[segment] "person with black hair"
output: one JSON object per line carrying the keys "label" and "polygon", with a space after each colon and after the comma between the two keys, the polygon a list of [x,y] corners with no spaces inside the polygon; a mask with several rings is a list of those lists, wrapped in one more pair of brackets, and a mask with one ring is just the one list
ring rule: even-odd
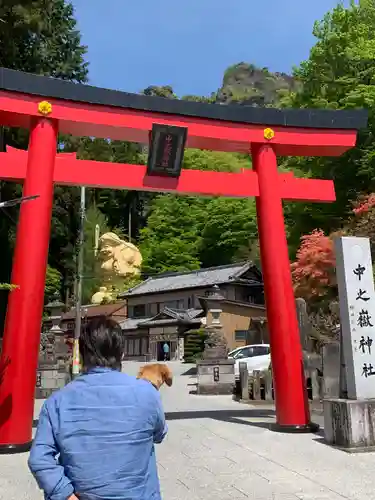
{"label": "person with black hair", "polygon": [[47,500],[156,500],[161,500],[154,445],[162,442],[167,432],[167,427],[159,393],[149,382],[121,373],[121,362],[124,349],[124,337],[118,323],[106,318],[94,319],[83,328],[80,340],[80,347],[84,369],[83,374],[46,400],[41,411],[36,434],[30,454],[28,464],[30,469]]}

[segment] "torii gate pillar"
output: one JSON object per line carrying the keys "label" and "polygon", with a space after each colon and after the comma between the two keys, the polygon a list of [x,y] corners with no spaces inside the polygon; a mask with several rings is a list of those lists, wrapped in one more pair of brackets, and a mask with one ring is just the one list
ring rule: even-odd
{"label": "torii gate pillar", "polygon": [[280,184],[274,181],[278,176],[276,155],[271,145],[264,145],[252,147],[253,166],[258,175],[259,195],[256,199],[257,216],[263,278],[271,349],[271,358],[276,405],[277,429],[286,432],[306,432],[314,430],[314,424],[310,423],[310,417],[306,392],[303,362],[298,323],[296,313],[283,211]]}
{"label": "torii gate pillar", "polygon": [[1,394],[6,396],[0,403],[0,426],[1,432],[0,447],[9,453],[27,451],[30,447],[34,407],[34,399],[39,351],[41,320],[43,310],[44,288],[48,255],[53,197],[53,180],[57,143],[57,123],[45,118],[36,118],[31,125],[26,176],[23,191],[24,196],[40,195],[37,199],[21,205],[17,230],[11,281],[18,287],[9,295],[2,350],[2,360],[0,372],[0,382]]}

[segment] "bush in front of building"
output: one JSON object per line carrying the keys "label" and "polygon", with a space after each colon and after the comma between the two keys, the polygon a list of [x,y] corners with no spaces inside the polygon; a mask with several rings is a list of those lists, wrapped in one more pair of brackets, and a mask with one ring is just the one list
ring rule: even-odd
{"label": "bush in front of building", "polygon": [[203,353],[205,345],[204,345],[207,335],[204,329],[198,329],[200,330],[189,331],[185,338],[184,351],[184,363],[194,363],[198,360],[202,358]]}

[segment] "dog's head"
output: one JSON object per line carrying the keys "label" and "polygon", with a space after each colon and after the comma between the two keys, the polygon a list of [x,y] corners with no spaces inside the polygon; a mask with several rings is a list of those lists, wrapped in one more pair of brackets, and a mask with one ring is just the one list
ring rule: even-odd
{"label": "dog's head", "polygon": [[160,367],[160,371],[164,384],[165,382],[167,386],[171,387],[173,382],[173,376],[172,372],[169,367],[165,364],[159,365]]}
{"label": "dog's head", "polygon": [[139,371],[137,378],[142,379],[148,380],[150,382],[158,389],[165,383],[170,387],[173,381],[173,376],[172,372],[166,364],[160,364],[157,363],[153,364],[148,364],[142,367]]}

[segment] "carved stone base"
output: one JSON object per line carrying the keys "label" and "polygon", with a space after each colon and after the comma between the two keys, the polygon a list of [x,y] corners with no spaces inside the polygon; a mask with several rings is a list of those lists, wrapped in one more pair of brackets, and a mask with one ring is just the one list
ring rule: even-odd
{"label": "carved stone base", "polygon": [[67,372],[65,367],[59,367],[58,364],[52,363],[39,363],[37,375],[37,381],[35,393],[35,399],[43,399],[47,398],[54,392],[62,388],[70,382],[70,378]]}
{"label": "carved stone base", "polygon": [[197,362],[197,395],[229,395],[233,393],[235,383],[234,366],[235,361],[232,359],[206,359]]}
{"label": "carved stone base", "polygon": [[369,452],[375,450],[375,399],[367,400],[327,399],[323,401],[324,407],[324,433],[326,442],[331,445],[348,452]]}

